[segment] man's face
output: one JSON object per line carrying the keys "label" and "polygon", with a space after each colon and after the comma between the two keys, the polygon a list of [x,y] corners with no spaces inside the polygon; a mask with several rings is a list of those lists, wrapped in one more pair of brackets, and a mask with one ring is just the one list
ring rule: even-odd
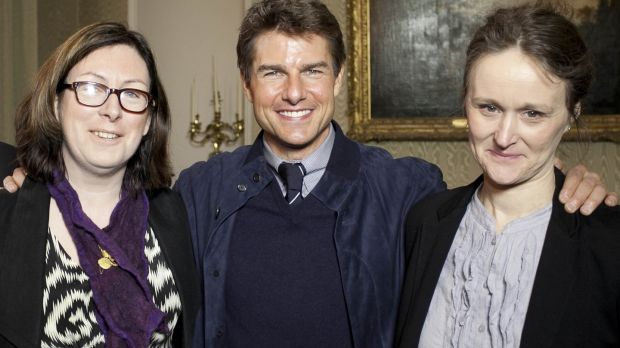
{"label": "man's face", "polygon": [[342,81],[343,69],[335,76],[327,39],[317,35],[291,36],[275,31],[271,31],[262,34],[256,38],[254,45],[255,56],[251,69],[250,82],[244,85],[245,93],[253,105],[253,109],[256,120],[264,131],[265,141],[278,156],[285,159],[302,159],[314,151],[325,139],[329,132],[329,125],[334,113],[335,98],[339,93]]}

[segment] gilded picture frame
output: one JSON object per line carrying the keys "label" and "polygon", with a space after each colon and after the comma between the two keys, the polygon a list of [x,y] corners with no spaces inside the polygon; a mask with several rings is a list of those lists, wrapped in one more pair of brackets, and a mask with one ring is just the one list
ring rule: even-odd
{"label": "gilded picture frame", "polygon": [[[348,50],[348,105],[350,121],[349,136],[359,141],[412,140],[450,141],[467,139],[466,119],[458,112],[451,115],[434,114],[387,116],[377,117],[372,114],[372,99],[373,82],[371,64],[372,51],[373,47],[371,40],[371,0],[347,0],[349,45]],[[587,131],[587,139],[594,141],[607,141],[620,142],[620,110],[614,110],[611,114],[583,115]],[[575,127],[565,135],[565,140],[575,140],[582,139]],[[481,9],[478,13],[486,13],[493,2],[492,0],[478,0],[470,3],[480,3],[485,10]],[[620,87],[620,76],[612,76],[617,82],[616,86]],[[405,5],[408,0],[391,0]],[[402,64],[415,64],[415,62],[403,61]],[[397,52],[392,52],[394,57],[402,56]],[[466,47],[459,47],[464,51]]]}

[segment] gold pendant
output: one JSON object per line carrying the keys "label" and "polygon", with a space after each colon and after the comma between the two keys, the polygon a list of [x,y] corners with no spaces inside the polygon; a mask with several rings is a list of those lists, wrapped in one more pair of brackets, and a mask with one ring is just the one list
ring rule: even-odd
{"label": "gold pendant", "polygon": [[102,254],[102,257],[98,259],[98,263],[100,267],[102,270],[106,270],[112,267],[117,267],[118,265],[112,256],[105,250],[99,246],[98,246]]}

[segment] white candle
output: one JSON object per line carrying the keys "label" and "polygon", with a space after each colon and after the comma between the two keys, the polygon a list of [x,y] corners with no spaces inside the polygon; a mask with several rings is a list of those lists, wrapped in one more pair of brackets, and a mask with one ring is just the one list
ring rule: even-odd
{"label": "white candle", "polygon": [[241,86],[238,81],[237,86],[237,93],[236,97],[237,105],[236,111],[237,109],[236,116],[236,121],[240,121],[239,120],[242,114],[243,107],[242,103],[241,90]]}
{"label": "white candle", "polygon": [[196,120],[198,119],[198,115],[197,110],[198,109],[197,104],[196,90],[195,81],[195,77],[194,77],[192,82],[190,99],[191,105],[190,117]]}
{"label": "white candle", "polygon": [[214,111],[216,112],[220,112],[220,108],[218,94],[218,88],[217,79],[216,68],[215,59],[213,55],[212,57],[212,62],[213,82],[213,91]]}

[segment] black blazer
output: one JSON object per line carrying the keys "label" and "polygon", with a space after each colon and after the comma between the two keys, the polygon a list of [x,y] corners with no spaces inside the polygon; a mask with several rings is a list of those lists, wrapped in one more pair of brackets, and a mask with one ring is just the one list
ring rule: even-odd
{"label": "black blazer", "polygon": [[[620,286],[620,208],[599,207],[590,217],[566,213],[557,198],[564,181],[563,175],[556,170],[556,184],[552,212],[535,278],[521,339],[521,347],[603,347],[620,346],[619,306]],[[483,178],[479,178],[468,186],[442,192],[419,203],[410,211],[407,219],[405,240],[407,269],[400,303],[396,336],[397,347],[417,347],[425,319],[441,271],[457,230],[471,198]]]}
{"label": "black blazer", "polygon": [[[50,195],[45,185],[34,181],[28,178],[18,193],[10,194],[5,191],[0,191],[0,347],[40,347],[43,297],[46,237],[48,227]],[[182,315],[175,329],[173,346],[178,347],[191,346],[195,319],[201,297],[200,293],[199,276],[195,267],[184,204],[177,194],[168,189],[156,191],[149,195],[150,207],[148,222],[153,229],[173,275],[181,299]]]}
{"label": "black blazer", "polygon": [[16,155],[14,147],[6,143],[0,142],[0,186],[2,186],[1,182],[6,176],[11,175],[16,165]]}

